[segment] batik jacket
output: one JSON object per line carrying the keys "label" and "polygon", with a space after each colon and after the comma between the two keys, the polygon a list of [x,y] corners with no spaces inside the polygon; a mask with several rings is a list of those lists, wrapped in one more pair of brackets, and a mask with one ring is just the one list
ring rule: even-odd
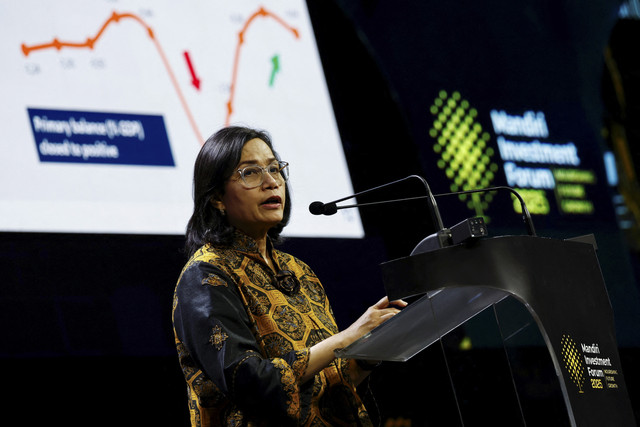
{"label": "batik jacket", "polygon": [[174,332],[179,359],[188,387],[188,399],[192,426],[279,426],[294,425],[317,426],[370,426],[371,422],[351,380],[349,360],[337,359],[312,379],[301,385],[300,380],[308,364],[310,347],[338,331],[326,294],[319,280],[307,265],[290,255],[269,247],[276,266],[276,273],[262,259],[255,240],[237,231],[231,246],[205,245],[193,255],[184,268],[175,290],[173,308]]}

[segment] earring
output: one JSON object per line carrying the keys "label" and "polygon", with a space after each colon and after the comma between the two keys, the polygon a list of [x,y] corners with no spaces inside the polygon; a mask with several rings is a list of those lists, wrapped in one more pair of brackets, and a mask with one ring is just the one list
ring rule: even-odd
{"label": "earring", "polygon": [[222,209],[219,209],[220,213],[223,217],[226,216],[226,210],[224,208],[220,208]]}

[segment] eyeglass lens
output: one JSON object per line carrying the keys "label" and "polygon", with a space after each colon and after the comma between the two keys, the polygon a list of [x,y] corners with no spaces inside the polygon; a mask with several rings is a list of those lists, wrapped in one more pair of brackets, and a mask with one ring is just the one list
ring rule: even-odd
{"label": "eyeglass lens", "polygon": [[274,162],[265,168],[257,166],[250,166],[246,167],[240,171],[240,175],[245,184],[250,187],[255,187],[261,185],[264,180],[264,173],[267,172],[278,182],[282,182],[287,180],[287,172],[288,164],[285,162]]}

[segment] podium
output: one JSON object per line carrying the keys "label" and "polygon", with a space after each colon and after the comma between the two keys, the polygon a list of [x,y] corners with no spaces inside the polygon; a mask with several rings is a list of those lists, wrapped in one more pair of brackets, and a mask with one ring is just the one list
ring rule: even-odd
{"label": "podium", "polygon": [[[384,285],[390,300],[421,296],[398,314],[346,348],[337,352],[338,357],[404,362],[441,340],[450,332],[485,310],[493,310],[506,353],[514,351],[510,344],[519,331],[518,324],[498,307],[507,300],[517,300],[526,310],[535,323],[551,360],[566,411],[568,426],[636,426],[622,371],[615,335],[612,310],[596,254],[595,241],[553,239],[530,236],[502,236],[472,241],[395,260],[381,264]],[[511,372],[522,425],[530,425],[518,383],[519,379],[511,365]],[[472,424],[459,413],[459,425]],[[562,425],[549,418],[549,425]]]}

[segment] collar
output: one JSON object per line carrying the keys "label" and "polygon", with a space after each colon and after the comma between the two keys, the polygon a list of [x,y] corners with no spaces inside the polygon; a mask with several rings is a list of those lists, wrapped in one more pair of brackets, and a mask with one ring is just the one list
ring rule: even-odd
{"label": "collar", "polygon": [[[258,244],[254,239],[243,232],[235,228],[233,238],[230,247],[235,250],[242,252],[259,254]],[[267,236],[267,250],[271,252],[271,243],[269,238]]]}
{"label": "collar", "polygon": [[[273,249],[273,244],[269,236],[266,238],[267,252],[275,264],[276,269],[274,286],[284,293],[289,295],[296,294],[300,288],[300,283],[293,272],[288,270],[281,270],[278,255],[278,251]],[[235,228],[233,241],[230,246],[232,249],[252,257],[264,264],[264,261],[259,251],[257,242],[251,237],[239,230]]]}
{"label": "collar", "polygon": [[[259,251],[258,245],[256,240],[239,230],[235,228],[233,240],[229,246],[234,250],[255,256],[262,260],[262,256]],[[271,238],[267,235],[266,242],[266,247],[267,253],[277,265],[279,264],[277,259],[276,250],[274,250]]]}

